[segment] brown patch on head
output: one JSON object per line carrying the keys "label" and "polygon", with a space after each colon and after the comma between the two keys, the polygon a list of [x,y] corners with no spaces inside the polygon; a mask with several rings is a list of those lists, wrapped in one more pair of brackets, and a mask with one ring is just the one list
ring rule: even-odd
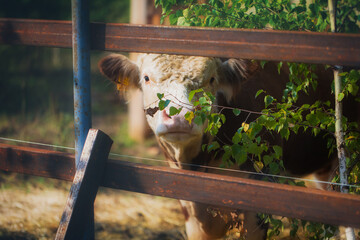
{"label": "brown patch on head", "polygon": [[118,85],[118,89],[122,89],[131,86],[139,87],[139,78],[140,74],[139,69],[136,64],[132,62],[126,57],[122,55],[118,54],[112,54],[107,56],[100,60],[98,64],[99,69],[101,73],[114,82]]}
{"label": "brown patch on head", "polygon": [[220,87],[222,88],[224,92],[228,102],[230,101],[232,97],[236,95],[240,90],[244,82],[252,77],[259,69],[259,65],[257,62],[253,62],[249,60],[241,59],[230,59],[222,63],[221,69],[222,75],[222,79],[220,83]]}
{"label": "brown patch on head", "polygon": [[244,80],[248,79],[259,69],[259,65],[255,62],[249,61],[251,60],[241,59],[229,59],[224,63],[226,66],[225,70],[225,74],[232,79],[244,79]]}

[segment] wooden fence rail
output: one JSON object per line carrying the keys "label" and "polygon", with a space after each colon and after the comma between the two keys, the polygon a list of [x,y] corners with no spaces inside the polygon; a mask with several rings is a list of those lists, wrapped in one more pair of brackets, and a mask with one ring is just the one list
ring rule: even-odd
{"label": "wooden fence rail", "polygon": [[[274,214],[337,225],[342,225],[354,227],[360,227],[360,197],[352,195],[273,183],[213,174],[173,169],[167,167],[153,166],[114,160],[108,160],[101,186],[160,196],[193,201],[221,206]],[[4,144],[0,144],[0,170],[22,173],[71,181],[75,173],[74,156],[64,153],[27,147],[23,147]]]}
{"label": "wooden fence rail", "polygon": [[[223,29],[176,27],[141,25],[91,23],[91,48],[98,50],[144,52],[210,56],[223,57],[228,58],[233,57],[251,59],[285,61],[329,64],[347,66],[360,66],[360,34],[321,33],[277,31],[233,29]],[[13,19],[0,19],[0,43],[55,47],[72,48],[72,30],[70,21],[29,20]]]}

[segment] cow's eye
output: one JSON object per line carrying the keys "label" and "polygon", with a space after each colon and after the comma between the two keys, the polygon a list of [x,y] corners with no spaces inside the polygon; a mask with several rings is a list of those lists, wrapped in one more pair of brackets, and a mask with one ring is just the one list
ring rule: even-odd
{"label": "cow's eye", "polygon": [[210,80],[210,84],[213,84],[215,80],[215,78],[213,76]]}
{"label": "cow's eye", "polygon": [[150,80],[150,79],[146,74],[144,77],[145,82],[149,82]]}

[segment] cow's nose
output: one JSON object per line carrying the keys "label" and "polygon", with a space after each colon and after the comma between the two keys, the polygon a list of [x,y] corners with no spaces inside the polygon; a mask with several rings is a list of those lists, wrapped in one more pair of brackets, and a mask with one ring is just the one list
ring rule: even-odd
{"label": "cow's nose", "polygon": [[[171,116],[170,115],[167,109],[163,109],[160,114],[161,122],[167,125],[189,125],[189,124],[185,118],[184,115],[185,115],[185,111],[182,111],[178,114]],[[192,125],[191,123],[190,125]]]}
{"label": "cow's nose", "polygon": [[163,120],[166,121],[168,121],[173,118],[170,116],[169,115],[165,109],[161,111],[161,115]]}

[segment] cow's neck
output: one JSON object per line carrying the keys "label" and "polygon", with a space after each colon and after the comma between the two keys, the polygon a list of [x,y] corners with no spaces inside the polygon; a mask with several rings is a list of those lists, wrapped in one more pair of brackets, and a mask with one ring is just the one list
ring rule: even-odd
{"label": "cow's neck", "polygon": [[161,147],[170,166],[170,167],[177,168],[188,168],[186,164],[194,164],[193,160],[197,158],[200,153],[201,155],[201,147],[204,142],[202,141],[205,139],[195,139],[186,143],[187,144],[179,143],[173,143],[165,141],[161,139],[157,139]]}

